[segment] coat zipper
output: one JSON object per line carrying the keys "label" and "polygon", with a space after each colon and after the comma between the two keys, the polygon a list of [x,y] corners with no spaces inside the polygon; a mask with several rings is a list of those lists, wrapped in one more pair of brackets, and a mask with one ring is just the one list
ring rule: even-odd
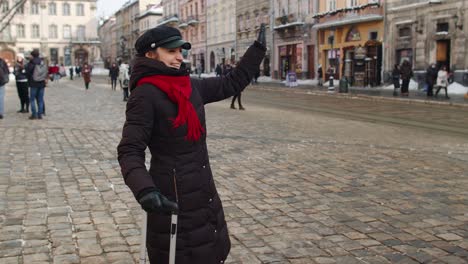
{"label": "coat zipper", "polygon": [[178,194],[177,190],[176,175],[176,168],[173,168],[173,176],[174,188],[176,201],[178,204]]}

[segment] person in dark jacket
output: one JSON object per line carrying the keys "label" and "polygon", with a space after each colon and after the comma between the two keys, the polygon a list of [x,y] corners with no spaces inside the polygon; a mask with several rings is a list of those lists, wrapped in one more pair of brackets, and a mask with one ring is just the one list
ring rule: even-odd
{"label": "person in dark jacket", "polygon": [[119,76],[119,68],[116,63],[113,63],[109,70],[109,76],[111,80],[111,84],[112,90],[116,90],[117,79]]}
{"label": "person in dark jacket", "polygon": [[74,72],[74,67],[72,66],[70,66],[69,71],[70,76],[70,80],[73,80]]}
{"label": "person in dark jacket", "polygon": [[[130,83],[131,94],[127,103],[126,118],[118,151],[118,158],[124,180],[144,210],[148,212],[147,247],[150,263],[168,263],[171,218],[170,212],[178,210],[177,247],[175,261],[179,264],[219,264],[225,261],[230,250],[230,241],[220,198],[216,190],[209,161],[206,140],[205,104],[223,100],[243,90],[250,82],[258,68],[265,54],[265,26],[262,24],[258,39],[246,52],[239,64],[227,77],[191,78],[189,70],[183,62],[182,49],[191,49],[191,44],[183,40],[178,29],[166,26],[159,26],[148,31],[138,38],[135,44],[137,55],[132,64]],[[152,156],[149,172],[145,166],[145,150],[148,146]]]}
{"label": "person in dark jacket", "polygon": [[20,56],[17,56],[17,58],[16,63],[14,69],[14,73],[16,81],[17,90],[20,101],[21,108],[16,112],[21,113],[29,113],[29,94],[28,96],[29,91],[28,80],[26,75],[26,71],[24,63],[24,57]]}
{"label": "person in dark jacket", "polygon": [[394,86],[393,96],[397,96],[398,94],[398,89],[400,89],[400,79],[401,73],[398,64],[395,64],[393,69],[392,72],[392,82]]}
{"label": "person in dark jacket", "polygon": [[401,89],[401,95],[404,96],[408,96],[409,94],[409,86],[410,80],[413,76],[413,74],[412,67],[408,60],[404,60],[401,66],[400,65],[400,70],[402,82]]}
{"label": "person in dark jacket", "polygon": [[433,88],[436,83],[438,71],[435,63],[433,63],[427,68],[426,73],[427,92],[427,96],[430,97],[434,96],[433,95]]}
{"label": "person in dark jacket", "polygon": [[44,63],[42,59],[39,56],[39,49],[34,49],[31,53],[32,58],[29,62],[26,67],[26,74],[28,79],[28,83],[30,88],[30,96],[31,116],[28,118],[32,120],[37,119],[42,119],[42,114],[43,116],[45,112],[44,103],[44,98],[45,90],[47,79],[40,81],[34,81],[33,76],[34,70],[36,65],[40,65]]}
{"label": "person in dark jacket", "polygon": [[222,69],[220,65],[221,64],[217,64],[215,70],[216,76],[218,77],[222,75]]}

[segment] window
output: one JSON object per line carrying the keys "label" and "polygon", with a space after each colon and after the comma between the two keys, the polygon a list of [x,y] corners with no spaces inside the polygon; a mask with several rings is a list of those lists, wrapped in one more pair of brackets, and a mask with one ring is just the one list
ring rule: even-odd
{"label": "window", "polygon": [[53,3],[49,3],[48,5],[49,15],[56,15],[57,11],[56,13],[56,4],[52,2]]}
{"label": "window", "polygon": [[40,38],[40,30],[39,25],[35,24],[33,24],[31,29],[32,29],[31,33],[31,37],[34,38]]}
{"label": "window", "polygon": [[85,32],[86,34],[85,26],[81,25],[77,27],[77,38],[80,40],[84,40],[86,35]]}
{"label": "window", "polygon": [[336,9],[336,0],[327,0],[327,11],[331,11]]}
{"label": "window", "polygon": [[35,15],[39,14],[39,4],[36,2],[32,2],[31,5],[31,14],[37,14]]}
{"label": "window", "polygon": [[63,28],[63,38],[66,39],[70,39],[71,37],[71,26],[69,25],[64,25]]}
{"label": "window", "polygon": [[411,35],[411,31],[410,27],[402,27],[404,28],[400,28],[399,31],[399,37],[410,37]]}
{"label": "window", "polygon": [[25,26],[23,24],[18,24],[16,27],[17,31],[17,35],[16,33],[17,38],[25,38]]}
{"label": "window", "polygon": [[449,30],[449,24],[446,22],[442,23],[437,23],[437,28],[436,32],[448,32]]}
{"label": "window", "polygon": [[84,8],[83,4],[77,4],[76,7],[76,15],[79,16],[84,16]]}
{"label": "window", "polygon": [[68,3],[64,3],[62,7],[64,9],[62,10],[63,16],[70,16],[70,5]]}
{"label": "window", "polygon": [[49,38],[54,39],[56,39],[58,36],[57,30],[57,26],[55,25],[50,25],[49,28]]}
{"label": "window", "polygon": [[347,0],[347,7],[354,7],[358,5],[358,0]]}
{"label": "window", "polygon": [[369,39],[372,40],[377,40],[378,38],[378,33],[377,31],[373,31],[369,33]]}
{"label": "window", "polygon": [[2,13],[4,13],[8,12],[9,8],[9,1],[2,1],[0,5],[1,5],[1,9]]}

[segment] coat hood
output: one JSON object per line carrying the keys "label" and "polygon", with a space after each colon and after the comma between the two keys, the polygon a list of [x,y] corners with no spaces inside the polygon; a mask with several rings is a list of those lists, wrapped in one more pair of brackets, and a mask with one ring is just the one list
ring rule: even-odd
{"label": "coat hood", "polygon": [[182,63],[180,69],[176,69],[168,67],[162,62],[142,56],[137,56],[131,63],[131,70],[130,83],[129,85],[130,91],[136,88],[138,82],[141,78],[154,75],[182,76],[186,76],[190,73],[188,68],[187,68],[185,63]]}

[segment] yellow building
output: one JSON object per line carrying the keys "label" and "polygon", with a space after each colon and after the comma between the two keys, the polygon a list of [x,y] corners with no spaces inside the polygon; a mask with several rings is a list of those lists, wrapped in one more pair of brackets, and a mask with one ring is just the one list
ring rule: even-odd
{"label": "yellow building", "polygon": [[356,86],[373,86],[381,84],[382,64],[382,44],[384,36],[384,22],[383,9],[381,1],[361,0],[320,0],[319,11],[315,16],[320,22],[314,26],[318,32],[318,44],[319,56],[318,60],[323,70],[323,79],[328,80],[331,74],[336,79],[340,79],[345,76],[350,84]]}

